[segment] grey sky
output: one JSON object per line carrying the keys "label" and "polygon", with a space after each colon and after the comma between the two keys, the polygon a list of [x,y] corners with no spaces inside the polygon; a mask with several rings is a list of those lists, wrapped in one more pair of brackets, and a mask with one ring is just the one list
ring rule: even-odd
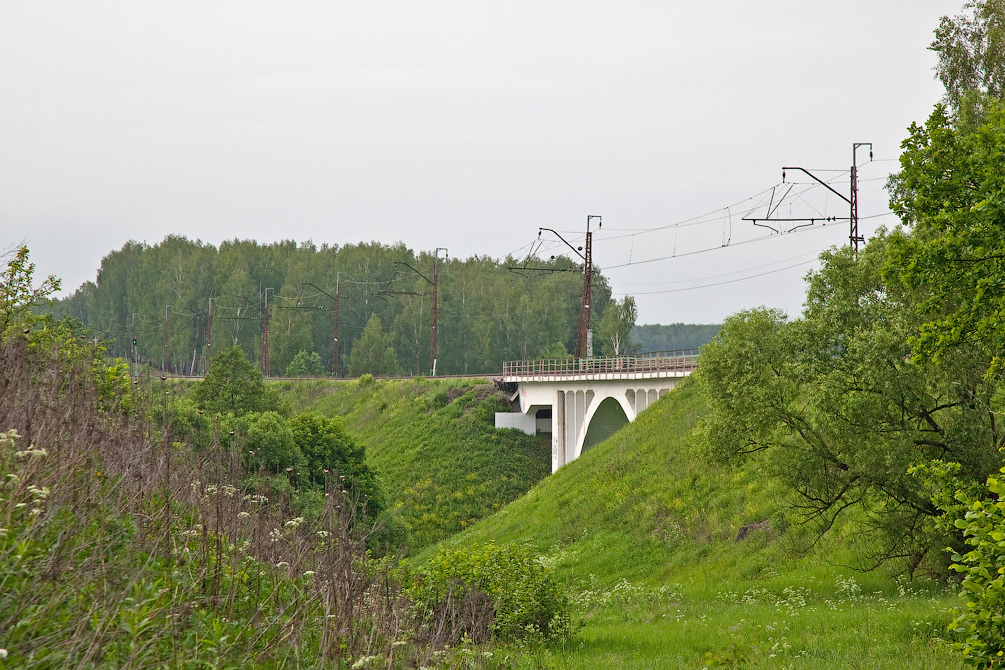
{"label": "grey sky", "polygon": [[[620,294],[636,294],[642,323],[714,322],[743,307],[766,304],[797,312],[803,297],[802,279],[817,251],[847,241],[846,223],[739,245],[766,232],[739,220],[754,201],[724,209],[779,183],[782,164],[848,169],[852,142],[873,142],[876,161],[861,168],[862,231],[893,224],[881,186],[912,121],[924,122],[942,91],[933,78],[934,54],[927,50],[940,15],[959,13],[963,0],[600,2],[61,2],[0,0],[0,243],[3,249],[22,241],[29,245],[40,274],[56,273],[70,291],[94,276],[103,256],[132,238],[154,244],[170,233],[214,243],[227,239],[403,242],[417,250],[447,247],[451,256],[524,254],[542,226],[581,236],[588,213],[604,216],[593,254]],[[785,203],[786,212],[846,216],[847,206],[819,189]],[[628,237],[627,232],[675,224],[710,213],[706,223]],[[846,175],[820,173],[838,179],[834,188],[847,193]]]}

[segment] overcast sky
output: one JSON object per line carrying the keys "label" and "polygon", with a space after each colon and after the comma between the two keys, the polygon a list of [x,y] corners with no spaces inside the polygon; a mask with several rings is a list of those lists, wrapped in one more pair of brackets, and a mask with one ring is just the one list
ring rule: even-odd
{"label": "overcast sky", "polygon": [[[859,150],[862,232],[894,223],[881,187],[912,121],[923,122],[941,95],[928,46],[940,16],[959,13],[963,0],[735,0],[675,2],[414,2],[61,2],[0,0],[0,251],[27,242],[39,275],[57,274],[69,291],[94,278],[102,257],[131,239],[155,244],[171,233],[216,244],[233,237],[338,244],[375,240],[422,250],[446,246],[451,257],[525,255],[542,227],[554,229],[574,245],[581,244],[588,214],[603,216],[592,253],[618,295],[636,295],[642,323],[715,322],[740,309],[764,304],[799,313],[804,277],[819,250],[848,242],[846,221],[779,234],[743,221],[782,197],[781,166],[805,166],[846,195],[849,169],[854,142],[873,142],[875,161]],[[847,205],[835,194],[797,184],[775,216],[847,216]],[[547,230],[535,251],[546,256],[566,248]]]}

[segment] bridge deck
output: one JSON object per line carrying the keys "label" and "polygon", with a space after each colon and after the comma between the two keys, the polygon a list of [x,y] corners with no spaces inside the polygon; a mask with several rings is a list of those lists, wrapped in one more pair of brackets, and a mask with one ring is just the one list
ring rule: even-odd
{"label": "bridge deck", "polygon": [[697,367],[698,351],[693,349],[667,352],[657,352],[631,356],[613,357],[599,357],[576,359],[548,359],[503,362],[503,379],[507,382],[535,382],[594,380],[643,379],[686,376]]}

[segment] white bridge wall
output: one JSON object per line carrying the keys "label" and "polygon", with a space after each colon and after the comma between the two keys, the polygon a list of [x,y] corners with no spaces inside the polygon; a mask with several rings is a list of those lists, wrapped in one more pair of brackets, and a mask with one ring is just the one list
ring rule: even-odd
{"label": "white bridge wall", "polygon": [[552,412],[552,472],[581,456],[590,424],[598,407],[607,397],[617,401],[629,421],[633,420],[644,410],[668,392],[682,379],[682,375],[671,377],[639,379],[577,381],[517,382],[521,413],[533,416],[538,410],[551,408]]}

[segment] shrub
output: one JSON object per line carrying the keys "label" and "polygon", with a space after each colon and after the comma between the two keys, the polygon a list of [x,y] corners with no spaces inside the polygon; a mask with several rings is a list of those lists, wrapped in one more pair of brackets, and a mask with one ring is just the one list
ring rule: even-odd
{"label": "shrub", "polygon": [[286,376],[290,377],[319,376],[324,374],[324,370],[320,356],[317,352],[309,352],[305,350],[300,350],[294,357],[288,365],[286,369]]}
{"label": "shrub", "polygon": [[294,434],[287,422],[274,412],[265,412],[253,416],[248,426],[245,458],[248,468],[253,471],[259,466],[269,473],[280,473],[287,468],[299,468],[303,466],[303,456],[294,438]]}
{"label": "shrub", "polygon": [[306,412],[290,420],[289,425],[296,445],[303,457],[305,473],[307,482],[323,489],[329,478],[341,477],[341,484],[362,500],[367,513],[373,518],[383,510],[382,498],[376,476],[366,463],[364,447],[347,432],[341,419],[337,417],[329,418]]}
{"label": "shrub", "polygon": [[197,384],[193,390],[192,397],[199,407],[211,413],[224,414],[228,412],[238,416],[251,412],[261,412],[280,409],[280,405],[277,394],[265,386],[263,375],[249,362],[240,346],[235,345],[214,355],[211,360],[211,366],[203,381]]}
{"label": "shrub", "polygon": [[967,601],[965,609],[959,612],[950,627],[958,634],[968,637],[957,645],[962,651],[966,662],[977,667],[997,667],[1005,657],[1005,480],[988,477],[985,491],[956,491],[953,496],[954,504],[944,497],[941,506],[951,514],[956,513],[954,524],[963,534],[970,551],[953,553],[951,569],[965,575],[962,584]]}
{"label": "shrub", "polygon": [[505,640],[523,639],[564,640],[573,632],[569,609],[569,600],[550,571],[539,561],[539,557],[529,546],[512,543],[498,545],[490,543],[481,546],[441,551],[420,568],[410,591],[411,597],[425,609],[423,620],[431,631],[444,631],[448,637],[444,642],[454,643],[466,637],[474,641],[481,641],[493,637]]}

